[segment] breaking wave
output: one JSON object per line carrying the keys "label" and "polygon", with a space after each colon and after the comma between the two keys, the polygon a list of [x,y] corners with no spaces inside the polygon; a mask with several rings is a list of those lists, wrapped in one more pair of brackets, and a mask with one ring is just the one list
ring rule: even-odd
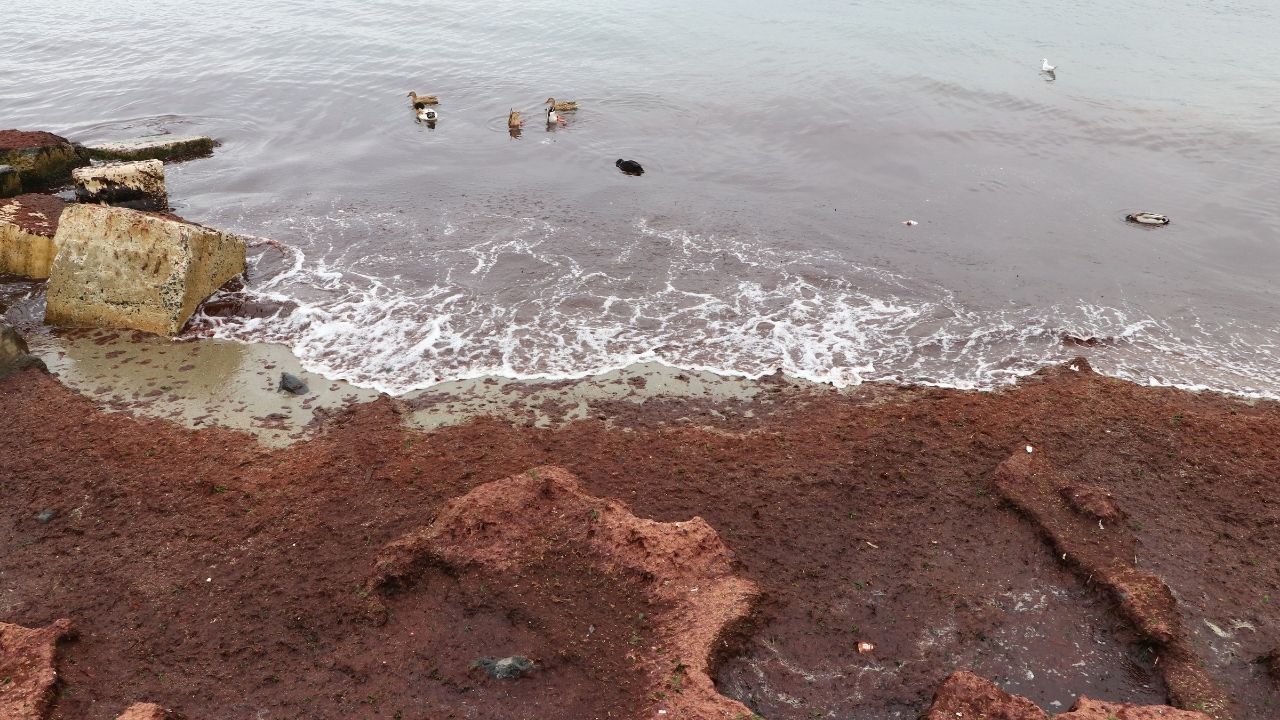
{"label": "breaking wave", "polygon": [[640,219],[619,238],[584,237],[539,219],[493,215],[443,220],[427,243],[427,231],[408,232],[412,250],[397,250],[396,258],[354,255],[350,243],[324,247],[317,240],[361,222],[371,231],[395,218],[330,216],[290,221],[291,231],[311,238],[310,250],[258,243],[247,288],[219,296],[213,306],[248,304],[276,309],[251,315],[202,313],[193,324],[195,335],[288,345],[309,371],[397,395],[445,381],[490,376],[529,379],[577,379],[644,362],[752,378],[776,372],[840,387],[870,381],[898,381],[968,389],[991,389],[1076,355],[1087,354],[1098,371],[1146,384],[1208,389],[1256,397],[1279,398],[1280,338],[1274,329],[1232,325],[1208,327],[1192,314],[1158,318],[1134,308],[1081,303],[993,310],[967,307],[951,292],[877,268],[855,266],[831,254],[770,249],[761,239],[698,234]]}

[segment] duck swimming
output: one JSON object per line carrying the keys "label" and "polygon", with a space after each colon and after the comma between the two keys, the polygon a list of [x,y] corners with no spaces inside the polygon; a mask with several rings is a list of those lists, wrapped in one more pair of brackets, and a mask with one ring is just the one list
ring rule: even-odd
{"label": "duck swimming", "polygon": [[549,128],[558,124],[564,126],[566,123],[565,119],[559,116],[559,115],[553,107],[549,107],[547,111],[547,116],[546,121]]}
{"label": "duck swimming", "polygon": [[636,161],[630,160],[618,159],[615,164],[623,173],[630,175],[637,176],[642,175],[644,171],[642,165]]}
{"label": "duck swimming", "polygon": [[432,95],[419,96],[415,91],[409,91],[408,96],[411,100],[412,106],[416,109],[421,109],[430,105],[436,105],[439,103],[438,96]]}
{"label": "duck swimming", "polygon": [[554,111],[563,112],[573,111],[578,109],[578,103],[575,101],[569,101],[557,102],[554,97],[549,97],[544,103],[549,104]]}
{"label": "duck swimming", "polygon": [[438,119],[438,111],[432,108],[423,107],[416,110],[416,116],[419,121],[424,121],[430,124],[434,124]]}
{"label": "duck swimming", "polygon": [[1170,223],[1170,219],[1166,215],[1148,212],[1138,212],[1127,215],[1126,219],[1131,222],[1144,225],[1162,226]]}
{"label": "duck swimming", "polygon": [[523,123],[521,116],[521,112],[511,109],[508,118],[508,129],[518,129],[522,127]]}

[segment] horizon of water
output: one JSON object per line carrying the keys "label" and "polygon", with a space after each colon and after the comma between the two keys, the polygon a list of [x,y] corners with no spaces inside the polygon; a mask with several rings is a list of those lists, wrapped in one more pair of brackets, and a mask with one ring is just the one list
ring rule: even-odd
{"label": "horizon of water", "polygon": [[[0,52],[0,126],[51,130],[83,142],[166,133],[212,135],[223,143],[213,157],[165,168],[175,210],[189,219],[252,236],[249,279],[231,298],[283,308],[265,317],[202,314],[189,335],[286,344],[310,371],[395,393],[471,376],[577,378],[644,361],[756,377],[775,371],[839,386],[881,379],[987,389],[1082,353],[1102,372],[1141,382],[1280,398],[1280,130],[1278,126],[1280,9],[1255,0],[1156,2],[1152,0],[813,2],[793,7],[757,2],[571,4],[547,0],[500,6],[392,1],[311,3],[181,2],[81,4],[55,0],[7,17]],[[441,94],[441,120],[434,129],[414,122],[405,93]],[[538,103],[550,94],[582,102],[563,127],[545,128]],[[1174,223],[1150,230],[1123,221],[1135,209],[1167,213]],[[644,162],[644,177],[624,177],[612,165],[621,156]],[[523,133],[510,137],[504,119],[512,107],[526,112]],[[1038,72],[1043,57],[1058,65],[1056,79]]]}

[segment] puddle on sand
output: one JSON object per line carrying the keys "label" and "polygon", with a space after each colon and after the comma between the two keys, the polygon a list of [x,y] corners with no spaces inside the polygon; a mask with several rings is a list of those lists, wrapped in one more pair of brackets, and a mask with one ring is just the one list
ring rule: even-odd
{"label": "puddle on sand", "polygon": [[[888,572],[890,582],[838,590],[831,596],[802,600],[814,603],[809,612],[779,612],[787,617],[816,618],[815,622],[771,622],[758,629],[741,654],[727,660],[716,675],[719,690],[769,719],[856,717],[860,720],[914,720],[927,706],[939,682],[953,671],[967,669],[996,682],[1003,690],[1027,697],[1051,713],[1065,712],[1079,695],[1147,704],[1167,702],[1165,685],[1152,668],[1149,655],[1110,613],[1105,599],[1085,588],[1046,555],[1038,539],[1028,532],[1015,531],[991,555],[1005,560],[981,565],[967,562],[957,568],[969,580],[964,588],[935,598],[930,588],[941,586],[937,577],[902,565]],[[874,642],[875,650],[862,656],[855,648],[859,638]],[[854,575],[867,577],[865,567]]]}

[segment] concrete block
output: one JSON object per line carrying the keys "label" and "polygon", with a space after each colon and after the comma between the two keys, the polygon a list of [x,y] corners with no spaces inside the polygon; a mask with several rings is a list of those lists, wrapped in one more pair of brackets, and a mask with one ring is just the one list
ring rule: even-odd
{"label": "concrete block", "polygon": [[102,160],[127,161],[154,159],[165,161],[176,161],[212,155],[215,145],[214,139],[202,136],[160,136],[118,141],[87,144],[85,148],[91,158]]}
{"label": "concrete block", "polygon": [[68,183],[72,169],[88,164],[88,158],[81,148],[62,137],[44,131],[24,131],[11,129],[0,131],[0,165],[9,165],[18,172],[22,189],[26,191],[38,190]]}
{"label": "concrete block", "polygon": [[244,239],[201,226],[176,217],[108,206],[72,204],[62,213],[54,243],[58,248],[47,286],[46,324],[130,328],[165,336],[177,336],[200,304],[224,284],[242,274],[246,267]]}
{"label": "concrete block", "polygon": [[0,198],[10,197],[22,193],[21,180],[19,175],[17,169],[9,165],[0,165]]}
{"label": "concrete block", "polygon": [[49,195],[27,194],[0,201],[0,274],[18,275],[34,279],[47,279],[56,251],[54,240],[60,216],[66,204],[59,198]]}
{"label": "concrete block", "polygon": [[103,203],[146,210],[163,210],[168,207],[163,164],[159,159],[142,161],[114,163],[80,168],[73,171],[77,199],[83,202]]}

